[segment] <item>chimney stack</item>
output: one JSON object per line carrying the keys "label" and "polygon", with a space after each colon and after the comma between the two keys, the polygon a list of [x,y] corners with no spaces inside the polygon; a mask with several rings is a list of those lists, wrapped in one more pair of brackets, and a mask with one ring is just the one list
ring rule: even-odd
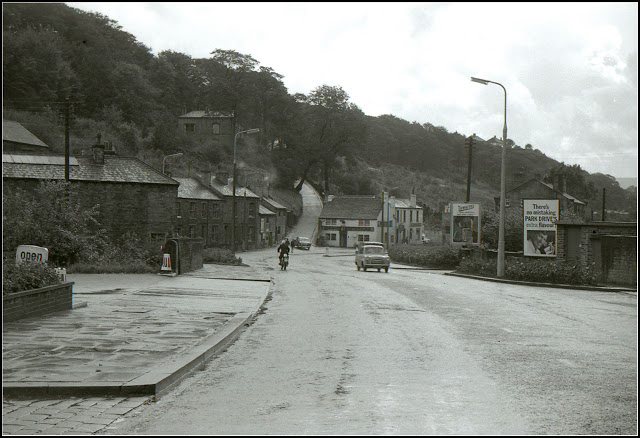
{"label": "chimney stack", "polygon": [[207,167],[201,170],[200,175],[201,173],[200,182],[203,184],[207,187],[210,187],[211,183],[211,170],[209,166],[207,166]]}
{"label": "chimney stack", "polygon": [[96,137],[97,142],[92,147],[92,155],[94,164],[104,165],[105,145],[100,144],[101,140],[101,135],[99,132]]}
{"label": "chimney stack", "polygon": [[410,201],[410,206],[414,208],[416,207],[416,205],[417,199],[415,194],[411,194]]}
{"label": "chimney stack", "polygon": [[226,185],[229,183],[228,174],[227,172],[220,171],[216,173],[216,179],[221,183],[224,185]]}

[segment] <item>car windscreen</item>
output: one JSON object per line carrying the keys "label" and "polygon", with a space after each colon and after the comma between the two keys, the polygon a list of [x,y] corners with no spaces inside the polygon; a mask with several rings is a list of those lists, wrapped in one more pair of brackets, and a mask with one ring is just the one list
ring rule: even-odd
{"label": "car windscreen", "polygon": [[383,247],[375,246],[365,246],[364,249],[364,253],[367,254],[384,254],[385,252]]}
{"label": "car windscreen", "polygon": [[308,243],[309,241],[309,239],[307,238],[299,238],[298,240],[299,242],[303,242]]}

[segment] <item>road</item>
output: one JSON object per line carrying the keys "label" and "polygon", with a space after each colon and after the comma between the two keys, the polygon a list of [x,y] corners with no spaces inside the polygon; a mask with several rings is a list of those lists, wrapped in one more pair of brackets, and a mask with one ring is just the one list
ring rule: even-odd
{"label": "road", "polygon": [[294,251],[289,271],[275,271],[277,259],[271,250],[242,254],[247,263],[274,273],[275,291],[265,311],[228,350],[159,401],[135,411],[100,433],[105,434],[415,434],[428,435],[537,434],[637,434],[637,294],[583,291],[500,284],[449,276],[441,272],[392,268],[388,273],[356,271],[351,250],[313,248],[309,251]]}

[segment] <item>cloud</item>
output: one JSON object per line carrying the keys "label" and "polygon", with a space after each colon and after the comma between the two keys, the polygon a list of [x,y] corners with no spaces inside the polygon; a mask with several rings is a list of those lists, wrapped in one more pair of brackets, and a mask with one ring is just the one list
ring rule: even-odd
{"label": "cloud", "polygon": [[284,76],[284,82],[290,93],[306,93],[323,84],[341,86],[367,115],[393,114],[409,121],[439,125],[467,135],[475,132],[483,138],[502,137],[504,102],[503,90],[492,84],[485,86],[470,82],[470,75],[503,83],[508,93],[508,136],[520,145],[528,143],[556,160],[579,164],[588,171],[623,176],[637,176],[637,3],[357,3],[307,3],[214,3],[68,3],[86,10],[100,10],[155,52],[170,49],[198,57],[208,57],[215,48],[230,49],[249,55]]}

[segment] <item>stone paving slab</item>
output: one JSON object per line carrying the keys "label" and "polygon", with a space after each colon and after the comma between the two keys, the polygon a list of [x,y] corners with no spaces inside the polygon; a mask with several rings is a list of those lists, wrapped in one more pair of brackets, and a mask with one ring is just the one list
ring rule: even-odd
{"label": "stone paving slab", "polygon": [[[42,317],[21,320],[3,325],[3,395],[8,397],[43,395],[153,395],[165,390],[210,358],[216,352],[237,337],[241,328],[259,311],[270,291],[271,279],[247,267],[222,267],[206,264],[204,269],[178,277],[142,276],[138,282],[134,276],[128,276],[125,282],[112,273],[100,282],[100,275],[77,275],[74,279],[74,302],[80,300],[87,305]],[[76,285],[81,292],[75,293]]]}

